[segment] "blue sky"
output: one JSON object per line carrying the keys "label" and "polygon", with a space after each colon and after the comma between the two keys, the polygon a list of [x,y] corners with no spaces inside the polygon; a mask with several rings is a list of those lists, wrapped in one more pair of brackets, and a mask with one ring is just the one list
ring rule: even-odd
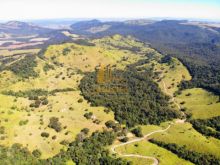
{"label": "blue sky", "polygon": [[0,13],[0,20],[9,20],[36,19],[59,18],[154,18],[158,17],[175,18],[186,18],[207,19],[211,19],[215,20],[220,19],[220,0],[1,0],[0,3],[1,8]]}

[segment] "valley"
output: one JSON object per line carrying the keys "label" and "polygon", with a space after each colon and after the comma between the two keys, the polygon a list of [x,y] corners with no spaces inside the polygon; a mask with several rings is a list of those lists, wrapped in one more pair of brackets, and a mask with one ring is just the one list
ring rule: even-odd
{"label": "valley", "polygon": [[[198,86],[184,87],[184,83],[194,81],[194,77],[179,57],[164,54],[153,48],[151,44],[139,40],[129,35],[125,36],[117,34],[96,38],[90,38],[80,34],[76,34],[69,31],[54,31],[47,29],[37,29],[34,33],[41,33],[36,36],[27,36],[22,34],[12,37],[4,34],[0,39],[0,142],[1,157],[10,152],[11,156],[4,160],[0,160],[0,163],[19,161],[23,164],[88,164],[92,162],[96,164],[131,164],[138,165],[145,164],[164,165],[168,163],[173,165],[198,164],[204,160],[209,164],[220,161],[219,121],[220,109],[219,94]],[[100,82],[98,81],[100,69],[110,67],[108,71],[109,76]],[[107,30],[106,26],[101,29],[93,28],[94,33],[103,32]],[[14,24],[21,28],[29,25],[13,22],[6,26]],[[111,89],[109,93],[96,89]],[[179,147],[183,152],[179,153],[173,150]],[[13,157],[16,152],[20,152],[19,158]],[[189,155],[197,155],[196,160],[192,159]],[[23,35],[23,42],[18,44],[16,40],[21,40]],[[31,29],[29,35],[34,35]],[[172,143],[175,147],[169,148]],[[121,91],[117,87],[123,87]]]}

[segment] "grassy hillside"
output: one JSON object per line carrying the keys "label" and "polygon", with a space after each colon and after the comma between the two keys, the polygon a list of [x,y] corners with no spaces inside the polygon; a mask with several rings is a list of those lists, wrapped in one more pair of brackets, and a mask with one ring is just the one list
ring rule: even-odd
{"label": "grassy hillside", "polygon": [[[144,141],[133,144],[127,145],[123,147],[118,148],[117,150],[119,153],[134,154],[138,154],[143,155],[156,157],[161,165],[165,165],[169,162],[170,165],[180,164],[181,165],[189,165],[193,164],[189,162],[179,158],[174,154],[173,153],[148,142],[149,141]],[[139,164],[138,162],[137,165]]]}
{"label": "grassy hillside", "polygon": [[206,90],[199,88],[194,88],[192,89],[188,89],[184,90],[181,94],[177,96],[177,101],[180,103],[185,103],[181,106],[184,108],[185,108],[186,112],[187,113],[191,114],[193,119],[205,119],[215,117],[220,115],[220,107],[219,96],[217,96],[212,93],[206,91]]}
{"label": "grassy hillside", "polygon": [[219,140],[212,138],[208,138],[199,133],[194,129],[192,128],[191,124],[187,123],[180,123],[172,126],[167,132],[163,133],[159,133],[152,136],[151,138],[153,138],[159,141],[162,141],[168,143],[175,143],[181,146],[186,146],[187,149],[195,151],[202,153],[208,153],[214,155],[219,158],[220,156],[220,147],[219,149],[220,142]]}
{"label": "grassy hillside", "polygon": [[[81,93],[78,88],[81,79],[84,75],[84,72],[93,71],[100,63],[104,65],[111,64],[121,69],[123,69],[126,65],[143,58],[128,50],[120,50],[117,48],[107,48],[103,45],[95,46],[86,46],[74,44],[50,45],[45,52],[43,59],[36,56],[36,60],[37,66],[33,68],[38,75],[37,77],[23,78],[10,71],[4,71],[0,73],[1,82],[0,97],[2,101],[0,107],[2,115],[0,116],[1,124],[5,129],[4,133],[1,137],[0,144],[9,146],[15,143],[20,143],[31,151],[38,148],[42,153],[42,158],[47,158],[59,153],[62,148],[67,148],[61,142],[72,142],[81,129],[85,128],[89,128],[91,133],[97,130],[101,130],[105,127],[104,123],[109,120],[114,120],[114,114],[111,112],[107,114],[104,111],[105,107],[91,107],[89,103],[81,96]],[[27,93],[29,90],[33,96],[37,93],[33,91],[41,90],[46,91],[45,93],[55,90],[60,90],[62,91],[53,95],[44,94],[39,96],[39,99],[46,97],[48,101],[48,105],[41,105],[36,108],[29,106],[36,102],[25,96],[24,97],[13,95],[5,95],[6,92],[12,91],[17,94],[22,93]],[[58,117],[62,127],[62,131],[58,132],[48,127],[49,121],[53,117]],[[92,119],[86,119],[83,114],[93,112]],[[40,136],[44,132],[49,133],[49,137],[47,138]],[[129,59],[127,61],[123,61],[124,57]],[[71,89],[64,92],[62,92],[63,89]],[[129,40],[127,39],[127,44],[129,44]]]}
{"label": "grassy hillside", "polygon": [[[43,54],[39,55],[35,54],[40,50],[23,50],[24,54],[16,56],[12,61],[1,61],[1,65],[6,64],[0,73],[0,145],[9,147],[16,143],[20,143],[31,152],[37,149],[42,153],[40,158],[49,158],[54,156],[62,150],[67,151],[61,154],[67,155],[75,150],[76,146],[80,149],[79,157],[82,157],[97,148],[101,144],[97,143],[94,147],[90,142],[100,136],[104,139],[102,134],[94,133],[95,131],[112,130],[116,132],[118,139],[115,144],[119,144],[120,138],[126,137],[130,140],[134,139],[134,135],[129,132],[133,129],[122,128],[128,119],[135,122],[129,125],[131,127],[135,124],[160,123],[161,121],[156,119],[164,117],[168,112],[160,111],[166,108],[176,113],[181,109],[187,114],[192,114],[192,119],[206,119],[220,115],[220,108],[219,97],[201,88],[196,88],[184,90],[181,93],[177,94],[180,82],[184,80],[191,80],[192,78],[187,69],[178,59],[164,56],[147,45],[129,36],[125,37],[118,35],[92,40],[78,40],[73,43],[66,43],[58,45],[50,45]],[[142,130],[142,134],[145,135],[153,131],[167,128],[170,123],[175,123],[165,132],[155,134],[149,137],[167,143],[175,143],[181,146],[186,146],[187,149],[207,154],[211,154],[219,158],[220,149],[219,151],[220,141],[211,137],[208,138],[197,132],[188,122],[179,119],[171,121],[164,122],[160,125],[138,125]],[[111,65],[117,73],[123,73],[127,79],[129,84],[131,102],[121,102],[120,99],[124,100],[125,96],[118,96],[113,99],[106,97],[108,101],[98,100],[96,105],[92,104],[84,98],[79,86],[85,78],[90,74],[95,73],[96,68],[102,66]],[[118,153],[152,156],[159,160],[159,164],[193,164],[185,160],[180,159],[177,155],[146,140],[142,140],[116,149]],[[131,160],[136,164],[151,164],[153,160],[133,157],[126,157],[127,160]],[[84,141],[80,141],[80,133],[83,128],[89,128],[88,139]],[[22,51],[4,52],[4,57],[9,58],[16,54],[22,53]],[[71,156],[71,160],[69,156],[67,164],[73,164],[72,160],[77,160],[77,153]],[[119,115],[123,118],[122,125],[114,123]],[[111,128],[106,127],[106,121],[112,121],[115,125]],[[177,117],[168,115],[163,121]],[[123,112],[115,111],[126,106]],[[122,136],[117,129],[124,131]],[[156,107],[160,107],[153,111],[149,111]],[[91,85],[92,81],[86,82]],[[85,146],[77,145],[84,143]],[[146,116],[150,119],[144,120]],[[144,89],[141,88],[147,84]],[[90,134],[92,138],[89,139]]]}

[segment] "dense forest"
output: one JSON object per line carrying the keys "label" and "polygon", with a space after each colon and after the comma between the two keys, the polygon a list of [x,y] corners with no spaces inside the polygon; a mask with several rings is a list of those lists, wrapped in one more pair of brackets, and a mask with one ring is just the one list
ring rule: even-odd
{"label": "dense forest", "polygon": [[70,146],[67,152],[68,152],[72,160],[77,164],[81,164],[90,165],[91,163],[95,165],[96,164],[105,165],[109,164],[116,165],[126,165],[131,164],[119,158],[114,158],[109,155],[109,151],[107,150],[106,150],[105,146],[111,145],[115,139],[117,135],[113,132],[109,131],[105,131],[103,132],[94,132],[91,137],[83,139],[82,135],[74,142],[70,144]]}
{"label": "dense forest", "polygon": [[195,129],[199,132],[206,136],[210,136],[220,139],[220,116],[216,117],[215,117],[208,119],[200,119],[192,120],[190,121]]}
{"label": "dense forest", "polygon": [[153,139],[151,139],[150,142],[155,144],[168,150],[169,150],[180,157],[186,160],[188,160],[198,165],[220,165],[220,160],[211,155],[208,155],[200,153],[193,151],[187,150],[185,146],[179,146],[176,144],[172,143],[168,143],[168,144],[163,142],[157,141]]}
{"label": "dense forest", "polygon": [[24,58],[17,61],[8,66],[4,67],[6,68],[1,68],[3,69],[12,71],[12,72],[20,77],[24,78],[37,77],[38,75],[38,73],[34,70],[34,66],[35,67],[37,66],[37,62],[35,60],[36,57],[32,55],[28,55],[24,57]]}
{"label": "dense forest", "polygon": [[83,129],[74,142],[70,143],[67,147],[67,151],[62,151],[57,155],[51,158],[44,160],[38,158],[41,154],[40,150],[35,150],[32,152],[28,151],[28,149],[23,147],[19,144],[15,144],[9,148],[0,146],[0,164],[15,165],[13,164],[20,165],[66,165],[66,161],[72,160],[78,165],[92,165],[90,164],[99,165],[104,165],[108,164],[115,165],[130,165],[131,163],[121,159],[122,158],[116,158],[112,157],[106,147],[107,146],[112,144],[116,137],[115,132],[109,131],[98,132],[94,132],[90,137],[87,137],[88,131],[85,129]]}
{"label": "dense forest", "polygon": [[[178,58],[188,69],[193,78],[191,82],[184,82],[181,84],[181,88],[201,87],[220,95],[220,49],[219,45],[220,41],[220,34],[216,32],[219,31],[219,28],[211,28],[213,27],[205,28],[194,25],[188,24],[188,21],[183,20],[181,21],[171,20],[155,21],[143,20],[135,23],[131,21],[119,22],[101,22],[97,20],[92,20],[90,21],[85,21],[76,23],[71,26],[75,33],[86,35],[92,38],[98,38],[102,37],[116,34],[120,34],[124,36],[130,35],[144,42],[150,43],[151,46],[163,54],[173,56]],[[96,27],[104,26],[105,25],[111,26],[107,30],[95,33],[89,32],[89,29]]]}
{"label": "dense forest", "polygon": [[145,70],[140,71],[136,69],[136,66],[143,64],[144,61],[139,61],[138,63],[130,65],[125,71],[114,70],[113,73],[114,77],[120,78],[120,82],[112,80],[113,81],[102,84],[97,83],[96,79],[97,77],[97,72],[89,73],[82,79],[80,84],[80,88],[84,97],[91,102],[93,106],[104,106],[109,108],[113,111],[115,115],[115,119],[121,123],[125,124],[130,127],[134,126],[136,124],[159,124],[165,121],[180,117],[179,112],[170,108],[168,102],[170,97],[164,95],[156,83],[152,79],[153,74],[151,70],[143,69]]}
{"label": "dense forest", "polygon": [[[220,68],[219,66],[220,60],[219,58],[214,56],[215,53],[217,55],[220,54],[220,48],[216,47],[217,48],[213,48],[212,45],[206,45],[206,47],[202,47],[204,46],[197,44],[196,43],[194,47],[187,45],[178,45],[178,48],[177,46],[173,44],[169,44],[169,46],[165,46],[161,44],[159,45],[158,43],[153,46],[162,53],[165,54],[176,57],[186,66],[193,78],[192,81],[184,81],[180,84],[180,88],[183,89],[191,88],[196,87],[200,87],[208,90],[218,95],[220,95]],[[198,52],[197,48],[201,50],[201,52]]]}

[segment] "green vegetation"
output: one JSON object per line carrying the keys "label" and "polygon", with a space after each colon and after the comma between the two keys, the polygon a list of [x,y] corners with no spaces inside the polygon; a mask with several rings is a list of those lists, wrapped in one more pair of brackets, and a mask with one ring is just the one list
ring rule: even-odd
{"label": "green vegetation", "polygon": [[44,72],[48,72],[50,70],[54,70],[56,68],[54,66],[47,63],[43,66],[43,68]]}
{"label": "green vegetation", "polygon": [[[200,120],[202,119],[192,120],[190,121],[195,129],[199,132],[207,136],[210,136],[220,139],[220,116],[217,117],[215,117],[210,119],[206,119]],[[210,129],[211,128],[213,129]]]}
{"label": "green vegetation", "polygon": [[[179,103],[183,102],[184,100],[185,104],[181,106],[185,111],[188,114],[194,119],[206,119],[218,116],[220,115],[220,107],[219,96],[215,95],[212,93],[200,88],[195,88],[191,89],[187,89],[182,91],[176,98]],[[190,96],[189,94],[190,92]]]}
{"label": "green vegetation", "polygon": [[[217,138],[219,137],[219,97],[202,89],[189,89],[183,90],[173,98],[173,94],[178,90],[179,85],[182,80],[189,81],[191,77],[187,70],[179,60],[168,55],[163,56],[145,43],[137,42],[133,37],[123,37],[119,35],[93,40],[77,40],[73,43],[68,43],[50,46],[41,52],[41,56],[20,56],[12,60],[8,59],[2,63],[7,70],[0,72],[0,101],[0,145],[9,146],[18,142],[27,147],[0,147],[0,158],[8,156],[6,160],[0,160],[0,164],[31,164],[35,165],[54,164],[92,164],[104,164],[127,165],[132,163],[110,154],[108,150],[109,145],[127,142],[130,140],[137,139],[153,131],[166,128],[171,122],[176,122],[165,132],[157,133],[149,136],[166,144],[175,142],[175,146],[183,152],[195,154],[198,161],[204,160],[202,156],[207,160],[219,158],[219,148],[220,142]],[[190,162],[180,158],[175,154],[146,140],[116,148],[118,153],[142,155],[156,157],[161,165],[176,164],[180,165],[191,164]],[[111,66],[113,79],[106,83],[97,83],[97,70],[100,65]],[[135,165],[143,163],[152,164],[152,160],[132,157],[124,159],[133,161]],[[177,105],[181,105],[181,110],[189,117],[186,121],[180,120],[173,120],[182,116]],[[213,156],[205,156],[209,154]]]}
{"label": "green vegetation", "polygon": [[[105,106],[111,109],[115,112],[115,119],[121,123],[126,124],[130,127],[136,124],[157,124],[180,116],[177,111],[171,109],[168,104],[169,97],[165,96],[151,78],[152,73],[148,70],[141,72],[139,72],[134,68],[145,61],[141,61],[136,64],[129,66],[125,72],[119,71],[114,71],[113,75],[116,77],[120,77],[122,78],[121,82],[114,81],[103,85],[96,82],[96,74],[94,73],[87,74],[81,81],[80,88],[85,98],[91,102],[93,106]],[[100,88],[109,89],[110,86],[111,93],[97,92],[97,89]],[[123,84],[119,87],[123,89],[123,92],[114,87],[115,85],[117,88],[117,84]],[[144,75],[148,75],[147,77]]]}
{"label": "green vegetation", "polygon": [[62,129],[61,123],[59,122],[59,118],[53,117],[51,117],[50,120],[48,127],[52,128],[53,129],[57,132],[60,132]]}
{"label": "green vegetation", "polygon": [[8,66],[4,69],[12,71],[14,73],[19,76],[23,78],[27,78],[34,77],[34,78],[38,76],[38,74],[34,69],[36,66],[37,68],[37,62],[35,60],[35,56],[29,55],[31,56],[26,56],[22,59],[18,61],[15,62],[9,66]]}
{"label": "green vegetation", "polygon": [[105,148],[106,146],[111,145],[116,137],[115,133],[107,131],[103,131],[105,132],[94,132],[89,138],[79,139],[76,141],[70,144],[70,146],[67,152],[68,152],[72,160],[77,164],[81,164],[90,165],[91,163],[96,164],[115,164],[126,165],[129,163],[119,158],[115,158],[111,157],[109,153]]}
{"label": "green vegetation", "polygon": [[168,144],[158,141],[151,139],[150,142],[151,142],[158,145],[159,146],[167,149],[176,154],[180,157],[186,160],[188,160],[196,164],[200,165],[204,165],[204,164],[208,165],[212,165],[214,164],[219,165],[220,163],[220,159],[218,159],[211,155],[202,154],[194,151],[190,151],[185,148],[186,147],[181,147],[173,143]]}
{"label": "green vegetation", "polygon": [[[131,144],[130,144],[120,147],[116,149],[118,153],[125,154],[133,154],[138,155],[149,156],[154,157],[159,160],[160,165],[167,165],[169,162],[169,165],[190,165],[194,164],[190,162],[180,158],[178,156],[171,152],[165,149],[147,141],[148,140],[144,140],[139,142]],[[134,165],[139,165],[139,163],[134,163]],[[143,162],[143,161],[144,160],[140,161]],[[148,160],[150,159],[145,159]],[[130,158],[129,160],[131,160]]]}
{"label": "green vegetation", "polygon": [[143,137],[143,135],[142,131],[140,127],[138,127],[133,129],[130,131],[134,134],[135,134],[136,137]]}
{"label": "green vegetation", "polygon": [[21,91],[15,92],[11,90],[7,91],[3,91],[2,94],[12,96],[18,97],[22,97],[29,98],[31,100],[38,100],[36,99],[40,96],[55,95],[56,93],[65,92],[74,91],[74,89],[72,88],[66,88],[64,89],[55,89],[51,91],[49,91],[42,89],[33,89],[25,91]]}
{"label": "green vegetation", "polygon": [[185,146],[187,150],[198,152],[200,153],[213,155],[218,158],[220,158],[220,147],[219,149],[220,142],[219,140],[214,138],[210,137],[209,138],[204,136],[195,129],[193,128],[191,124],[187,122],[183,123],[178,123],[178,120],[177,123],[173,124],[166,132],[162,133],[158,133],[151,136],[150,138],[152,138],[158,141],[160,141],[166,143],[174,143],[178,145],[179,146]]}

